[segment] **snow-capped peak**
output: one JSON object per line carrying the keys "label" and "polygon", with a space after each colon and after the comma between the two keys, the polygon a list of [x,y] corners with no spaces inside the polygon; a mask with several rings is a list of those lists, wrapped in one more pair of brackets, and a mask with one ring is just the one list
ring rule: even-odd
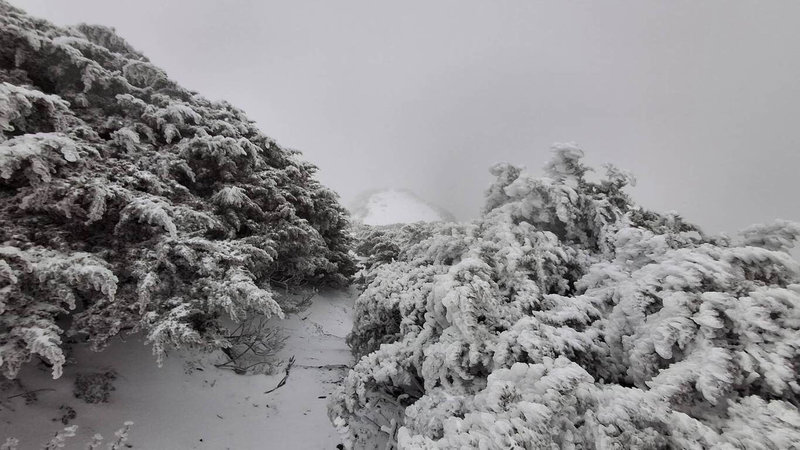
{"label": "snow-capped peak", "polygon": [[368,225],[386,225],[398,223],[403,223],[445,221],[454,221],[452,214],[422,199],[412,192],[404,189],[385,189],[383,190],[371,191],[361,194],[352,205],[351,210],[353,217],[357,220]]}

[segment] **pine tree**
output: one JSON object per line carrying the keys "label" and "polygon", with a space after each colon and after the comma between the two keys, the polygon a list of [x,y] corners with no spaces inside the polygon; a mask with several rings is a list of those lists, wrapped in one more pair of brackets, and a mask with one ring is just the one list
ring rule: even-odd
{"label": "pine tree", "polygon": [[347,215],[336,195],[314,179],[315,167],[263,134],[244,113],[225,102],[212,102],[178,85],[107,27],[84,25],[60,29],[0,1],[0,366],[6,376],[15,377],[22,364],[37,355],[52,365],[56,377],[65,361],[61,346],[64,333],[87,339],[98,350],[121,331],[144,331],[160,359],[168,347],[193,346],[212,349],[228,346],[222,320],[226,316],[235,321],[282,315],[277,292],[307,285],[345,284],[353,271]]}

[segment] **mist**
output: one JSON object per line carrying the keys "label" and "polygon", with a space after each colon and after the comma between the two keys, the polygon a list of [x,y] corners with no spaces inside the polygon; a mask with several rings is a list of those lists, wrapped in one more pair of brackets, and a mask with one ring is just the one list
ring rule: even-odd
{"label": "mist", "polygon": [[320,169],[319,178],[349,202],[366,190],[384,187],[407,188],[465,220],[477,216],[491,178],[486,169],[496,161],[507,161],[538,170],[547,161],[552,142],[575,141],[585,149],[589,165],[611,162],[636,174],[639,181],[631,193],[647,208],[676,211],[711,232],[734,231],[749,224],[781,218],[800,221],[800,126],[800,29],[796,25],[800,2],[549,2],[407,1],[388,4],[383,2],[163,1],[116,2],[85,0],[65,2],[13,0],[14,5],[64,26],[81,22],[109,25],[181,84],[213,99],[224,99],[241,108],[279,143],[298,149]]}

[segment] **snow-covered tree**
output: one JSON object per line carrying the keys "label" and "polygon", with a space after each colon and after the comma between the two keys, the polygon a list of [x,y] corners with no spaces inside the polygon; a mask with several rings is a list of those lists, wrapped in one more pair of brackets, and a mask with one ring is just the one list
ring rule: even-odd
{"label": "snow-covered tree", "polygon": [[800,441],[800,265],[787,253],[800,236],[800,225],[784,221],[748,228],[736,237],[709,236],[674,214],[659,214],[637,207],[624,191],[634,178],[610,165],[599,180],[589,179],[591,169],[583,163],[581,150],[572,144],[560,144],[541,178],[506,163],[491,168],[498,181],[488,190],[483,217],[470,224],[431,224],[359,232],[357,248],[368,263],[359,276],[364,288],[356,303],[356,320],[348,341],[359,359],[330,405],[330,416],[348,445],[356,449],[388,444],[404,448],[746,448],[785,449]]}
{"label": "snow-covered tree", "polygon": [[178,85],[107,27],[83,25],[63,29],[28,15],[0,0],[0,368],[6,376],[14,377],[22,364],[37,355],[51,365],[57,377],[65,360],[60,346],[63,332],[85,337],[99,350],[119,331],[144,330],[160,358],[168,347],[189,345],[210,348],[226,347],[223,317],[238,321],[255,316],[282,315],[276,292],[305,285],[344,284],[353,271],[347,216],[336,195],[314,179],[315,167],[301,160],[298,152],[281,147],[261,132],[241,111],[224,102],[212,102]]}

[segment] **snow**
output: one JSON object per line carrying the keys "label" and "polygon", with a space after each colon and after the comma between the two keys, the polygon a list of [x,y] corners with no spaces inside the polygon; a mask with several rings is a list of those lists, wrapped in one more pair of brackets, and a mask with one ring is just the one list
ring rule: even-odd
{"label": "snow", "polygon": [[367,225],[387,225],[401,223],[448,221],[454,220],[452,214],[427,202],[408,190],[392,189],[386,189],[362,194],[351,209],[354,217]]}
{"label": "snow", "polygon": [[[65,404],[75,409],[77,416],[69,425],[79,425],[76,437],[68,440],[67,448],[82,448],[96,432],[109,439],[127,421],[134,422],[128,443],[135,448],[160,449],[334,449],[340,440],[327,415],[327,398],[342,379],[346,368],[352,364],[352,357],[344,339],[352,324],[353,293],[349,291],[327,291],[316,296],[308,308],[272,322],[284,329],[289,339],[278,357],[286,361],[293,355],[295,360],[285,385],[267,394],[268,390],[275,388],[285,373],[283,365],[272,375],[239,375],[213,366],[214,357],[171,353],[159,369],[149,346],[144,345],[142,336],[136,335],[115,339],[111,347],[98,354],[78,348],[73,356],[81,364],[65,366],[61,379],[52,380],[48,369],[31,364],[24,368],[19,379],[24,381],[24,389],[14,387],[3,390],[0,405],[0,443],[7,437],[18,437],[21,449],[36,448],[66,426],[59,421],[63,413],[58,408]],[[78,366],[81,372],[115,370],[118,374],[109,403],[87,404],[73,396],[72,387]],[[56,389],[37,393],[38,400],[28,406],[21,396],[10,399],[6,397],[36,389]]]}

